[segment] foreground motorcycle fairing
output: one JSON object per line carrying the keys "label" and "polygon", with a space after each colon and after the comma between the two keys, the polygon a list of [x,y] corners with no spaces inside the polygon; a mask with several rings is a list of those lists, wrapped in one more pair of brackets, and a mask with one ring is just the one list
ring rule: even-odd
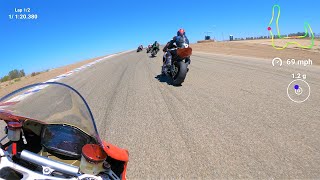
{"label": "foreground motorcycle fairing", "polygon": [[0,154],[1,158],[0,163],[0,178],[9,179],[126,179],[126,170],[128,159],[128,151],[117,147],[100,139],[94,119],[88,104],[78,91],[67,85],[56,82],[47,82],[27,86],[15,91],[0,99],[0,119],[6,123],[5,131],[6,135],[1,141]]}

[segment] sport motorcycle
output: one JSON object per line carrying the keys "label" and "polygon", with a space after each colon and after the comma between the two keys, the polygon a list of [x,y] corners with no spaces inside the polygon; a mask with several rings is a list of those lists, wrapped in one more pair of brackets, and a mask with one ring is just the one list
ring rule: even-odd
{"label": "sport motorcycle", "polygon": [[174,48],[169,50],[172,56],[172,58],[169,66],[166,65],[166,57],[165,59],[166,54],[164,55],[163,60],[165,65],[163,65],[162,70],[162,75],[166,75],[168,77],[172,79],[172,83],[174,86],[178,86],[181,85],[184,81],[189,70],[186,61],[189,61],[190,63],[190,57],[192,54],[192,48],[187,44],[183,45],[183,48]]}
{"label": "sport motorcycle", "polygon": [[128,151],[120,148],[101,139],[92,113],[86,101],[80,93],[72,87],[62,83],[56,82],[48,82],[30,85],[15,91],[7,95],[0,99],[0,120],[3,121],[4,128],[3,137],[0,141],[0,178],[7,179],[51,179],[58,180],[62,179],[99,180],[125,180],[128,160]]}

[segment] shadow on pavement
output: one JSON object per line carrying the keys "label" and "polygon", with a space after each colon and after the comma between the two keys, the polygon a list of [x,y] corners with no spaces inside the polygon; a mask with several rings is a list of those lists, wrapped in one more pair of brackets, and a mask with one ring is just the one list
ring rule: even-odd
{"label": "shadow on pavement", "polygon": [[164,82],[168,84],[169,85],[171,85],[175,87],[179,87],[183,85],[177,85],[177,86],[172,84],[172,79],[167,77],[167,76],[159,74],[160,75],[158,75],[155,77],[159,82],[164,83]]}

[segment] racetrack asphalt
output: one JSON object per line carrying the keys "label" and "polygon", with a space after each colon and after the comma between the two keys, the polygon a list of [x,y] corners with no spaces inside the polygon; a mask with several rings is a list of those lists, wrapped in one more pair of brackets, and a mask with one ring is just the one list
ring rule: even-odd
{"label": "racetrack asphalt", "polygon": [[[282,67],[273,67],[270,60],[196,52],[192,55],[190,69],[182,86],[176,87],[167,82],[167,78],[159,76],[162,62],[162,51],[154,59],[144,51],[139,53],[135,51],[112,57],[60,81],[77,89],[87,100],[94,114],[101,138],[120,147],[128,149],[130,156],[127,175],[128,179],[241,179],[291,178],[300,179],[320,179],[320,68],[316,66],[310,67],[290,67],[286,64]],[[287,88],[292,79],[292,73],[306,73],[311,92],[309,99],[302,103],[292,102],[287,95]]]}

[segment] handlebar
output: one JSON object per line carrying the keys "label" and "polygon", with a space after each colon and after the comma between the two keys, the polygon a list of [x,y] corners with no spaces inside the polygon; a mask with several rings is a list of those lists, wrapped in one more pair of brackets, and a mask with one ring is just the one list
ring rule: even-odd
{"label": "handlebar", "polygon": [[20,158],[24,160],[32,163],[38,165],[52,168],[53,169],[62,173],[68,174],[69,175],[78,176],[79,174],[79,167],[74,166],[60,162],[55,161],[45,157],[39,155],[26,150],[23,150],[20,154]]}

